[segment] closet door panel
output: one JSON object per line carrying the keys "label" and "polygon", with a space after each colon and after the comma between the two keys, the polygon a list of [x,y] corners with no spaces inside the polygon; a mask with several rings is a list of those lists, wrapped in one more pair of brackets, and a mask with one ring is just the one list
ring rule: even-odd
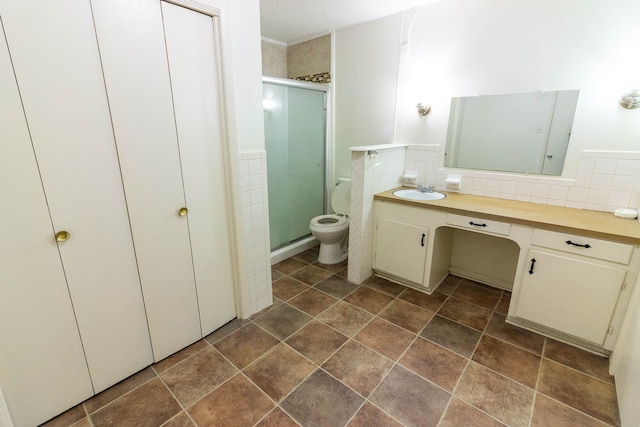
{"label": "closet door panel", "polygon": [[203,333],[207,334],[233,319],[236,315],[232,268],[231,250],[225,181],[225,163],[221,136],[218,85],[219,81],[215,42],[214,22],[212,17],[168,3],[162,2],[165,33],[174,101],[174,105],[184,178],[186,198],[189,209],[189,221],[195,274]]}
{"label": "closet door panel", "polygon": [[[149,324],[155,360],[160,360],[202,337],[200,326],[189,235],[188,221],[192,214],[192,206],[185,203],[179,149],[177,140],[160,4],[153,0],[93,0],[95,24],[120,160]],[[177,213],[182,206],[189,209],[189,216],[181,216]]]}
{"label": "closet door panel", "polygon": [[59,246],[95,391],[100,391],[151,363],[150,343],[117,157],[89,1],[59,0],[51,2],[24,1],[1,1],[3,21],[18,83],[55,230],[70,231],[71,238]]}
{"label": "closet door panel", "polygon": [[0,245],[0,382],[15,425],[36,425],[92,395],[93,390],[60,258],[53,234],[53,230],[29,135],[4,36],[0,36],[0,142],[0,223],[3,229]]}

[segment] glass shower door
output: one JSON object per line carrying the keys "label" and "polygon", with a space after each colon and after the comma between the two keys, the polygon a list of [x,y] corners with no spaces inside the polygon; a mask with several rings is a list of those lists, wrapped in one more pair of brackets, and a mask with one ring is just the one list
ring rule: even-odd
{"label": "glass shower door", "polygon": [[325,165],[325,93],[321,91],[268,83],[263,83],[264,101],[264,114],[266,145],[271,249],[276,249],[310,234],[309,222],[313,217],[324,214]]}

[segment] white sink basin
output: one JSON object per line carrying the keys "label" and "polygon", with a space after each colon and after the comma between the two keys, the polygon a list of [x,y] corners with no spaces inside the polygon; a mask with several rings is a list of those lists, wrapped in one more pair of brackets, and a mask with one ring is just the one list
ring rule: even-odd
{"label": "white sink basin", "polygon": [[437,200],[445,198],[446,196],[445,194],[438,192],[419,192],[418,190],[410,189],[406,189],[404,190],[400,190],[393,192],[393,196],[394,195],[401,198],[412,200],[418,200],[422,201]]}

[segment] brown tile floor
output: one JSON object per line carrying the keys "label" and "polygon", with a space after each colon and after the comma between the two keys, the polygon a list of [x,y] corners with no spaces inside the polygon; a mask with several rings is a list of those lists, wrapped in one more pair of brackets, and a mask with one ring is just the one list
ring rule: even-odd
{"label": "brown tile floor", "polygon": [[200,426],[496,426],[619,426],[613,380],[607,373],[608,360],[504,323],[510,294],[450,275],[432,296],[374,277],[360,287],[346,282],[346,262],[334,267],[316,264],[314,249],[273,266],[275,304],[247,320],[236,320],[184,350],[148,368],[49,422],[53,426],[162,426],[173,427]]}

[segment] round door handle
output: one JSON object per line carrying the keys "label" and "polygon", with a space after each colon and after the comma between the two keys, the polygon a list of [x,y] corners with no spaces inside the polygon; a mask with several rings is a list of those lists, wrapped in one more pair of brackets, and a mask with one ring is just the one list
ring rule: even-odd
{"label": "round door handle", "polygon": [[55,236],[56,241],[60,242],[64,242],[70,239],[71,234],[67,231],[60,231],[56,233]]}
{"label": "round door handle", "polygon": [[179,209],[178,214],[181,216],[186,216],[188,213],[188,209],[185,207],[183,207]]}

